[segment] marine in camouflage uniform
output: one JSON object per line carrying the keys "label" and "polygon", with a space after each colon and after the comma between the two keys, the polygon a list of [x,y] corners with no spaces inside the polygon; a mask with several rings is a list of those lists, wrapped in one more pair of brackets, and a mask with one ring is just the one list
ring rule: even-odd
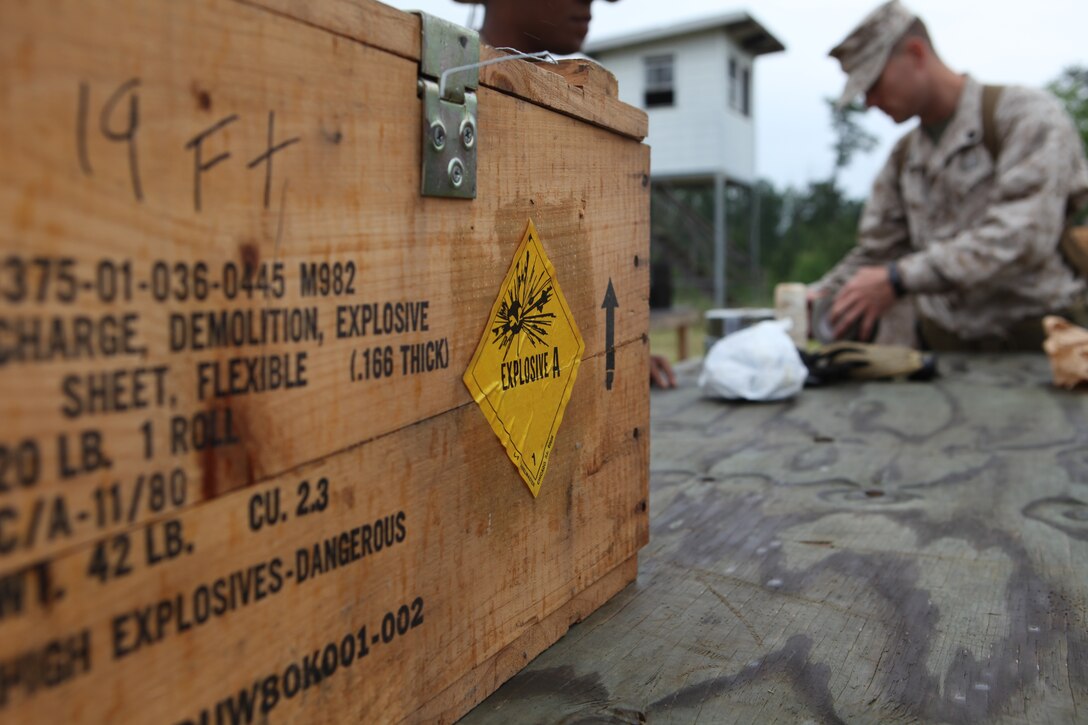
{"label": "marine in camouflage uniform", "polygon": [[[810,297],[850,290],[852,305],[843,305],[843,293],[836,299],[832,314],[841,329],[875,309],[887,317],[896,299],[908,295],[899,305],[913,301],[925,342],[936,348],[983,349],[1040,349],[1043,334],[1040,322],[1045,313],[1068,313],[1081,307],[1086,283],[1063,259],[1057,244],[1070,214],[1088,199],[1088,168],[1079,134],[1059,102],[1045,91],[1013,86],[1000,89],[989,121],[984,120],[983,87],[971,77],[953,75],[933,54],[950,87],[959,92],[950,115],[941,121],[920,124],[902,138],[877,177],[860,221],[858,246],[810,289]],[[895,0],[876,10],[830,54],[839,59],[849,78],[840,104],[848,103],[865,90],[868,105],[878,105],[898,122],[907,121],[910,104],[878,95],[906,36],[919,27],[919,20]],[[995,159],[984,141],[987,122],[997,150]],[[933,52],[921,25],[926,46]]]}

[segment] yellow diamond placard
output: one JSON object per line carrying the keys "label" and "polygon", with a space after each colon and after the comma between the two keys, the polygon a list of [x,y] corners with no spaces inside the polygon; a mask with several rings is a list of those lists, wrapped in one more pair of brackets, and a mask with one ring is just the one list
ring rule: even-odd
{"label": "yellow diamond placard", "polygon": [[527,229],[493,306],[482,338],[463,378],[466,385],[534,496],[539,494],[557,432],[570,397],[584,349],[584,342],[559,285],[554,267],[547,256],[533,223],[529,220]]}

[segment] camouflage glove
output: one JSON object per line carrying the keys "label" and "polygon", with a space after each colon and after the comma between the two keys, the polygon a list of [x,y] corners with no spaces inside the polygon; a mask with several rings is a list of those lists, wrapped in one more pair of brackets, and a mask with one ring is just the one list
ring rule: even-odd
{"label": "camouflage glove", "polygon": [[824,345],[814,352],[801,352],[801,356],[809,371],[806,386],[818,386],[845,380],[872,380],[905,377],[912,380],[929,380],[937,375],[936,359],[932,354],[924,353],[904,346],[871,344],[844,341]]}

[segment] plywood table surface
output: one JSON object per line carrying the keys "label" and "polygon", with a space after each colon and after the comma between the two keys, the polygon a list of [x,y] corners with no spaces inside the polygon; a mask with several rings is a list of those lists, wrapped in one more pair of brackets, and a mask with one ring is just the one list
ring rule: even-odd
{"label": "plywood table surface", "polygon": [[652,400],[651,541],[641,554],[638,581],[581,623],[468,715],[464,723],[653,722],[838,723],[843,722],[1056,723],[1088,721],[1088,396],[1053,389],[1045,357],[944,357],[941,379],[930,383],[871,383],[807,390],[791,402],[768,404],[733,404],[702,399],[691,375],[677,391],[654,391]]}

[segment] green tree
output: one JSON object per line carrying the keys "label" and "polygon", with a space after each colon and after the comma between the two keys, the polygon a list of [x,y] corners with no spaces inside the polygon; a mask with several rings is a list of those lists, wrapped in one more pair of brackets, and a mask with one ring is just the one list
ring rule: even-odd
{"label": "green tree", "polygon": [[769,255],[768,276],[772,283],[787,280],[806,282],[814,281],[834,265],[855,244],[857,223],[862,205],[862,201],[847,199],[833,180],[810,183],[805,190],[787,190],[783,196],[782,206],[784,211],[780,236],[773,244],[773,254]]}
{"label": "green tree", "polygon": [[834,156],[831,172],[827,181],[810,183],[804,191],[788,190],[784,193],[781,206],[785,212],[780,227],[780,238],[771,242],[774,252],[769,257],[768,278],[772,283],[785,280],[813,282],[833,266],[856,243],[856,229],[863,202],[846,198],[838,183],[840,174],[858,154],[870,153],[876,147],[878,139],[860,125],[858,118],[866,109],[856,102],[840,109],[831,99],[827,99],[835,139],[832,145]]}
{"label": "green tree", "polygon": [[[1063,70],[1059,77],[1046,86],[1053,93],[1062,101],[1073,120],[1080,134],[1084,148],[1088,151],[1088,66],[1069,66]],[[1075,221],[1081,224],[1088,223],[1088,207],[1082,210]]]}
{"label": "green tree", "polygon": [[865,112],[866,108],[856,101],[844,107],[838,107],[833,99],[824,99],[830,108],[832,127],[836,138],[832,146],[835,154],[833,169],[830,180],[832,184],[836,184],[840,172],[847,167],[857,153],[868,153],[876,148],[878,141],[877,137],[863,128],[858,122],[857,117]]}
{"label": "green tree", "polygon": [[[813,282],[828,270],[856,243],[856,229],[863,202],[847,198],[839,183],[839,175],[857,155],[872,152],[878,140],[858,123],[864,108],[855,104],[840,110],[828,101],[834,135],[832,167],[826,180],[810,183],[802,189],[787,188],[781,191],[767,180],[759,180],[750,191],[730,185],[726,195],[728,240],[727,245],[728,304],[769,305],[774,285],[782,281]],[[651,199],[652,240],[651,253],[656,273],[675,281],[679,296],[701,295],[710,300],[713,270],[713,188],[707,185],[657,184]],[[749,243],[752,223],[756,224],[757,247]],[[751,204],[758,203],[757,214],[753,214]]]}
{"label": "green tree", "polygon": [[1075,122],[1085,147],[1088,148],[1088,66],[1069,66],[1063,70],[1059,77],[1046,86],[1053,93],[1062,101]]}

